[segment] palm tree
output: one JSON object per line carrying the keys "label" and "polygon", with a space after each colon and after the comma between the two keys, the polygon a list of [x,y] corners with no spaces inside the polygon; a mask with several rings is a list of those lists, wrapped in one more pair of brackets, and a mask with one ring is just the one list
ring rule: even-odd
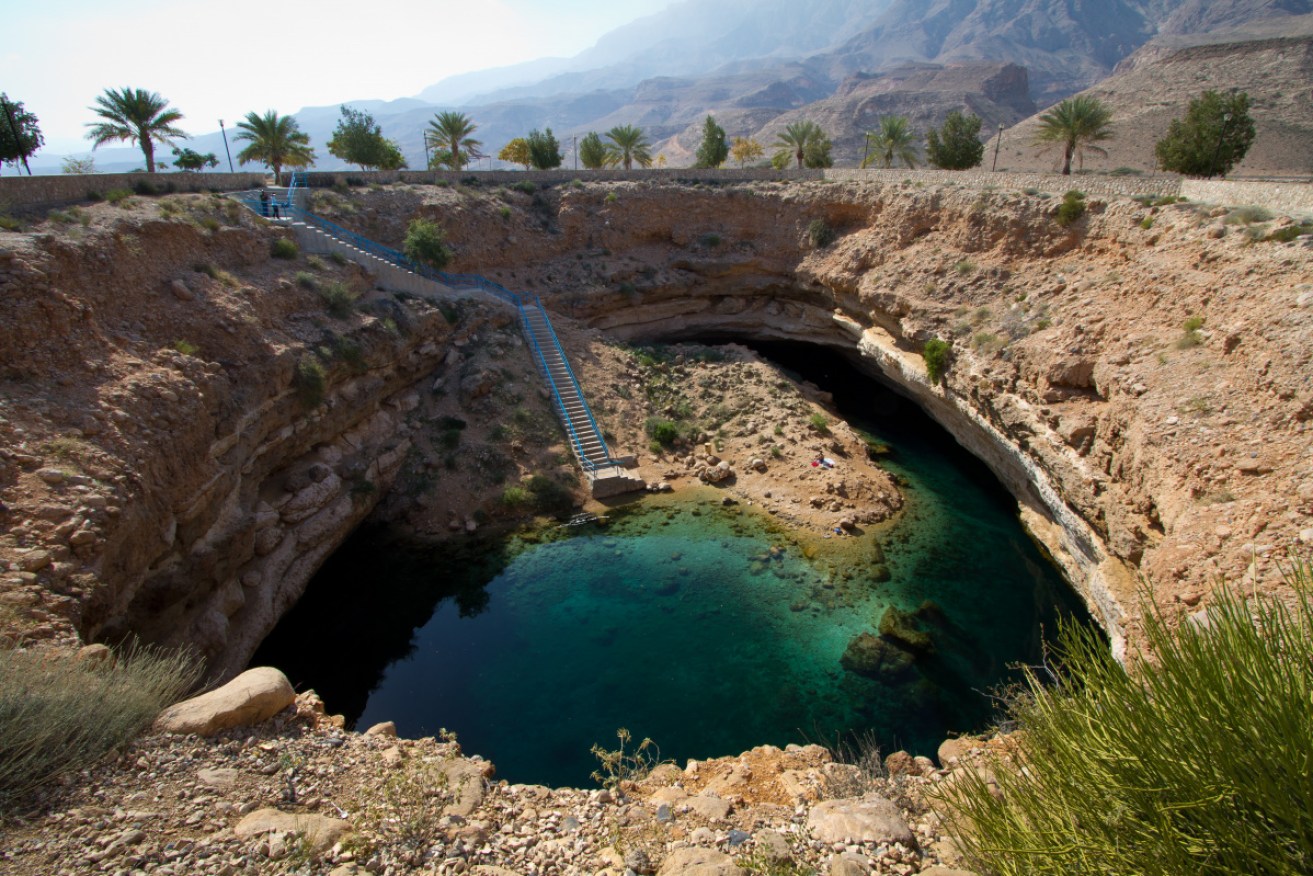
{"label": "palm tree", "polygon": [[1038,130],[1034,136],[1035,143],[1058,143],[1063,147],[1063,175],[1070,175],[1073,155],[1078,156],[1083,164],[1083,151],[1088,150],[1104,155],[1108,154],[1106,150],[1092,144],[1113,137],[1110,129],[1111,111],[1098,99],[1088,95],[1078,95],[1061,102],[1040,117]]}
{"label": "palm tree", "polygon": [[869,144],[876,148],[863,160],[862,167],[867,167],[873,161],[877,161],[884,168],[892,168],[896,160],[901,160],[907,168],[914,169],[919,161],[915,144],[916,136],[905,116],[893,115],[881,118],[879,132],[867,132],[865,136]]}
{"label": "palm tree", "polygon": [[110,88],[95,99],[96,105],[89,108],[106,121],[87,124],[91,129],[86,136],[93,141],[93,149],[113,140],[123,140],[139,144],[146,160],[147,172],[155,173],[154,149],[156,141],[171,145],[175,139],[189,139],[188,135],[172,125],[183,118],[181,112],[168,107],[168,102],[157,93],[124,87],[120,92]]}
{"label": "palm tree", "polygon": [[269,110],[262,116],[250,111],[237,125],[241,132],[233,139],[240,141],[251,141],[249,145],[238,154],[238,161],[243,164],[256,161],[272,168],[275,178],[280,178],[282,166],[303,167],[314,164],[315,158],[314,150],[310,147],[308,135],[300,130],[297,122],[292,116],[281,116],[274,110]]}
{"label": "palm tree", "polygon": [[433,163],[447,166],[458,172],[470,160],[481,158],[481,141],[473,139],[470,135],[478,128],[466,114],[453,111],[445,111],[435,115],[424,135],[427,144],[433,147],[436,155]]}
{"label": "palm tree", "polygon": [[818,125],[810,121],[803,120],[789,124],[783,133],[779,134],[775,143],[777,158],[783,153],[796,158],[798,169],[803,168],[808,149],[816,142],[825,137],[824,133]]}
{"label": "palm tree", "polygon": [[645,168],[651,167],[653,160],[650,150],[650,145],[641,129],[630,125],[613,127],[605,136],[612,142],[607,145],[607,165],[612,166],[622,164],[625,170],[631,170],[634,162]]}

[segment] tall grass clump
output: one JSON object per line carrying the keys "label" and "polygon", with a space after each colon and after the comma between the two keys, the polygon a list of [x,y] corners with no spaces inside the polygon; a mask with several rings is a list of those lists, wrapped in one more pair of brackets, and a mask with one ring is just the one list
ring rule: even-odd
{"label": "tall grass clump", "polygon": [[1003,876],[1014,874],[1132,873],[1143,874],[1306,874],[1313,871],[1313,635],[1313,574],[1306,559],[1286,574],[1293,591],[1293,607],[1221,590],[1203,625],[1187,621],[1174,630],[1156,609],[1146,610],[1144,658],[1129,672],[1114,660],[1096,634],[1070,625],[1061,631],[1057,648],[1058,667],[1051,687],[1034,671],[1008,709],[1019,727],[1012,761],[989,764],[1000,796],[992,796],[983,775],[968,768],[939,793],[949,809],[949,829],[980,871]]}
{"label": "tall grass clump", "polygon": [[144,647],[130,647],[97,664],[68,655],[6,647],[0,650],[0,814],[21,806],[21,797],[63,774],[87,768],[134,738],[166,707],[184,695],[199,679],[200,664],[188,655],[165,655]]}

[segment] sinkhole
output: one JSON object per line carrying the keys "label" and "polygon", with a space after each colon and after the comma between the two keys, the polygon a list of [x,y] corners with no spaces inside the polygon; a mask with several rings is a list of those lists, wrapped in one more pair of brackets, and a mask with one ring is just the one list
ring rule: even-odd
{"label": "sinkhole", "polygon": [[761,744],[830,743],[858,734],[875,738],[883,750],[931,754],[948,735],[984,729],[995,716],[995,692],[1018,677],[1017,665],[1037,663],[1060,618],[1092,624],[1076,596],[1018,523],[1016,503],[986,468],[914,405],[833,352],[813,345],[756,344],[757,351],[791,374],[833,392],[837,411],[881,449],[881,464],[898,477],[907,505],[897,518],[856,537],[800,537],[746,506],[724,507],[715,488],[689,488],[614,508],[604,524],[551,528],[494,539],[419,544],[377,527],[358,530],[330,559],[253,658],[253,665],[276,665],[359,729],[389,719],[409,738],[455,731],[465,751],[494,761],[500,777],[519,783],[589,787],[594,742],[612,748],[618,727],[653,739],[675,761],[732,755]]}

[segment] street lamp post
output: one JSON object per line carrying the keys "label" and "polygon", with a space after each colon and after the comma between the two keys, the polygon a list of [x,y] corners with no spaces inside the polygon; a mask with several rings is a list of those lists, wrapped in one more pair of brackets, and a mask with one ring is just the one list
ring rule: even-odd
{"label": "street lamp post", "polygon": [[225,150],[230,168],[230,173],[235,172],[229,147],[228,140],[226,136],[226,130],[223,119],[219,119],[219,122],[225,146]]}
{"label": "street lamp post", "polygon": [[[1210,171],[1217,171],[1220,158],[1220,153],[1223,143],[1227,127],[1232,118],[1231,112],[1225,112],[1222,117],[1222,123],[1220,127],[1218,140],[1216,145],[1214,157]],[[1217,174],[1210,172],[1209,178]]]}
{"label": "street lamp post", "polygon": [[998,126],[998,131],[995,150],[991,172],[996,172],[999,153],[1001,146],[1001,140],[1005,126],[1003,122],[1000,122]]}

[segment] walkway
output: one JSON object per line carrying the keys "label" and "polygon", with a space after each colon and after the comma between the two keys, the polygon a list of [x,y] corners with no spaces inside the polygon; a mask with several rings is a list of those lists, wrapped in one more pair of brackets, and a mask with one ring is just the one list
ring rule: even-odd
{"label": "walkway", "polygon": [[516,308],[530,351],[552,394],[553,404],[566,432],[576,459],[588,477],[594,496],[603,497],[643,488],[645,482],[626,473],[622,462],[612,457],[539,296],[521,296],[477,274],[449,274],[409,260],[402,252],[386,247],[297,206],[298,180],[295,174],[291,188],[277,191],[267,204],[261,200],[259,191],[238,192],[230,195],[261,215],[272,217],[272,204],[276,204],[281,218],[272,220],[290,225],[302,250],[309,253],[337,253],[367,268],[385,288],[419,295],[448,297],[457,292],[483,291]]}

